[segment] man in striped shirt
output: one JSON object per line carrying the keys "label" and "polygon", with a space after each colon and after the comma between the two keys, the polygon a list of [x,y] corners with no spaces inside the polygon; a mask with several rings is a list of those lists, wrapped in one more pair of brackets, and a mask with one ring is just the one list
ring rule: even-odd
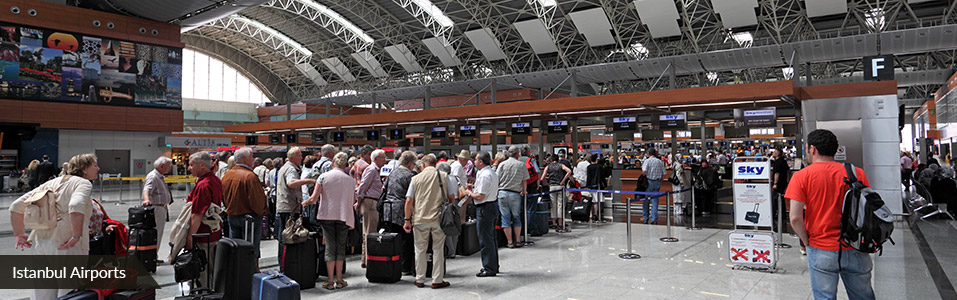
{"label": "man in striped shirt", "polygon": [[[657,157],[657,150],[652,148],[647,151],[647,159],[642,163],[642,168],[648,180],[648,188],[645,192],[654,193],[660,192],[661,180],[665,173],[665,167],[663,161]],[[643,219],[646,224],[651,223],[656,223],[658,216],[658,198],[651,198],[653,199],[643,201]],[[651,208],[649,217],[649,203]]]}

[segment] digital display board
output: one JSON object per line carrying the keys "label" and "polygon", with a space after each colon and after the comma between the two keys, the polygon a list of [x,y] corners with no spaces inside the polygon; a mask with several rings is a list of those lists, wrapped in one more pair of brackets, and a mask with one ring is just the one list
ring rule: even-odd
{"label": "digital display board", "polygon": [[445,127],[433,127],[431,130],[431,138],[443,138],[447,137],[447,128]]}
{"label": "digital display board", "polygon": [[141,106],[179,109],[182,105],[182,49],[136,42],[80,34],[59,30],[54,30],[37,27],[0,23],[0,97],[7,99],[33,100],[121,106]]}
{"label": "digital display board", "polygon": [[366,133],[366,139],[370,141],[375,141],[379,140],[379,135],[380,137],[379,130],[367,130]]}
{"label": "digital display board", "polygon": [[548,129],[548,133],[552,134],[553,133],[568,133],[568,122],[566,121],[550,121],[548,122],[547,123]]}
{"label": "digital display board", "polygon": [[734,109],[733,112],[735,127],[776,127],[776,107],[767,107],[769,108],[751,109]]}
{"label": "digital display board", "polygon": [[340,132],[342,131],[338,132],[333,132],[332,135],[332,140],[335,142],[344,142],[345,140],[345,132]]}
{"label": "digital display board", "polygon": [[281,134],[270,134],[269,138],[270,144],[282,144],[283,142],[283,135]]}
{"label": "digital display board", "polygon": [[464,125],[459,127],[459,136],[462,137],[475,137],[477,134],[477,127],[473,125]]}
{"label": "digital display board", "polygon": [[680,130],[687,129],[687,115],[684,111],[680,113],[670,114],[663,114],[658,116],[658,129],[665,130]]}
{"label": "digital display board", "polygon": [[258,136],[246,136],[245,139],[245,144],[248,145],[257,145],[258,143]]}
{"label": "digital display board", "polygon": [[529,122],[519,122],[517,123],[512,123],[511,126],[511,134],[514,135],[529,135],[531,132],[531,123]]}
{"label": "digital display board", "polygon": [[613,131],[633,131],[637,129],[636,117],[614,117],[613,120]]}
{"label": "digital display board", "polygon": [[297,143],[297,134],[293,133],[288,133],[290,134],[285,134],[285,137],[286,143],[292,144]]}
{"label": "digital display board", "polygon": [[389,133],[389,136],[391,140],[398,140],[403,139],[405,138],[404,129],[391,129]]}
{"label": "digital display board", "polygon": [[327,143],[326,134],[325,132],[314,132],[312,136],[313,138],[313,144],[323,144]]}

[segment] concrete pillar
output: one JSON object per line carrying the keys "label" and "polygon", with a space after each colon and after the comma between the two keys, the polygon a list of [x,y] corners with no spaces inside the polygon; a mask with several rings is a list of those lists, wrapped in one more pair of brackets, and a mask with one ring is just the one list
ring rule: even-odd
{"label": "concrete pillar", "polygon": [[423,105],[423,109],[427,110],[430,109],[431,109],[431,88],[430,86],[426,86],[426,91],[424,100]]}
{"label": "concrete pillar", "polygon": [[806,81],[806,86],[811,86],[813,85],[812,78],[812,67],[811,62],[807,62],[806,65],[805,71]]}
{"label": "concrete pillar", "polygon": [[[491,130],[490,139],[490,143],[492,146],[492,148],[490,152],[492,154],[492,158],[497,152],[497,123],[494,122],[490,124]],[[481,144],[481,136],[479,136],[479,143],[477,144]],[[479,127],[479,131],[480,133],[480,129]],[[494,91],[493,94],[494,95]],[[494,100],[494,96],[493,97]]]}
{"label": "concrete pillar", "polygon": [[[575,153],[570,157],[578,158],[580,154],[578,150],[578,139],[577,132],[578,134],[577,125],[577,119],[569,120],[569,124],[571,139],[571,150],[567,153]],[[570,159],[570,161],[575,161]]]}
{"label": "concrete pillar", "polygon": [[669,70],[670,70],[670,76],[669,74],[670,84],[670,89],[675,89],[677,88],[676,75],[676,67],[674,63],[674,60],[672,60],[671,63]]}
{"label": "concrete pillar", "polygon": [[[677,134],[678,130],[672,130],[671,133],[671,151],[672,157],[676,157],[674,156],[678,153]],[[665,154],[661,153],[662,157],[663,156]]]}
{"label": "concrete pillar", "polygon": [[706,117],[706,112],[702,112],[701,129],[701,145],[702,153],[706,152],[704,150],[708,149],[706,145],[707,138],[706,135],[706,127],[707,129],[705,115]]}
{"label": "concrete pillar", "polygon": [[578,95],[578,86],[576,72],[572,71],[569,78],[571,85],[570,92],[570,96],[573,97],[577,97]]}
{"label": "concrete pillar", "polygon": [[[545,133],[547,129],[547,121],[545,120],[539,120],[539,133],[540,157],[543,158],[545,157],[546,145],[547,141],[546,143]],[[534,126],[535,121],[531,121],[531,125]]]}
{"label": "concrete pillar", "polygon": [[497,102],[497,89],[496,80],[492,79],[490,87],[491,94],[490,92],[490,98],[491,104],[496,104]]}

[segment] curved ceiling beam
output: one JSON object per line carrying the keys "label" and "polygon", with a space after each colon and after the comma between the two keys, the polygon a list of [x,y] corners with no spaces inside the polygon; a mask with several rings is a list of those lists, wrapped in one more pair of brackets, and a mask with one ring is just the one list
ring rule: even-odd
{"label": "curved ceiling beam", "polygon": [[291,60],[296,64],[307,62],[314,53],[294,40],[276,30],[257,21],[238,15],[233,15],[228,17],[220,19],[207,25],[212,27],[231,30],[240,33],[256,40],[268,46],[274,50],[279,51],[283,55]]}
{"label": "curved ceiling beam", "polygon": [[375,43],[374,39],[367,34],[360,28],[333,10],[323,5],[311,0],[271,0],[261,6],[284,10],[311,20],[340,38],[356,52],[360,52],[368,50]]}
{"label": "curved ceiling beam", "polygon": [[436,37],[444,37],[450,44],[452,41],[451,36],[451,32],[454,27],[454,23],[443,11],[428,0],[393,0],[393,2],[401,7],[422,23]]}
{"label": "curved ceiling beam", "polygon": [[258,60],[250,56],[244,51],[226,43],[218,40],[191,32],[182,34],[182,40],[187,46],[187,48],[216,58],[222,61],[239,72],[260,89],[271,101],[279,103],[290,103],[294,102],[299,98],[294,90],[286,84],[286,80],[272,71]]}

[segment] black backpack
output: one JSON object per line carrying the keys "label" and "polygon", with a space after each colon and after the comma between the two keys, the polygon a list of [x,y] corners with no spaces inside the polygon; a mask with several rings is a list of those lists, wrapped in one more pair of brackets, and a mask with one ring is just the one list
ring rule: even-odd
{"label": "black backpack", "polygon": [[890,236],[893,231],[893,216],[891,211],[886,205],[878,193],[872,190],[862,182],[855,177],[855,167],[849,163],[844,163],[847,174],[845,181],[848,187],[843,200],[840,235],[839,239],[840,247],[850,247],[864,253],[882,253],[883,244],[887,241],[894,243]]}

